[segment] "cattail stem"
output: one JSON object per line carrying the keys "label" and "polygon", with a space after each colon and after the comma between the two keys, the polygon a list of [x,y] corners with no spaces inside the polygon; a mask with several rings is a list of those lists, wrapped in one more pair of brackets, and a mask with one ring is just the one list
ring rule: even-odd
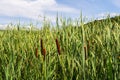
{"label": "cattail stem", "polygon": [[60,47],[58,40],[59,39],[56,39],[56,43],[57,49],[59,56],[61,54]]}

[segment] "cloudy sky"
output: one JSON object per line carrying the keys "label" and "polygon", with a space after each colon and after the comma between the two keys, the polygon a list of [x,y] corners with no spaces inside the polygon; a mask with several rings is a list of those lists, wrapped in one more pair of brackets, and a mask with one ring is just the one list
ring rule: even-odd
{"label": "cloudy sky", "polygon": [[120,4],[119,6],[120,0],[0,0],[0,24],[5,25],[3,24],[15,23],[19,21],[22,23],[28,23],[33,22],[42,21],[44,16],[45,16],[50,20],[53,22],[55,22],[55,18],[57,13],[60,15],[67,17],[76,18],[80,16],[80,13],[82,10],[83,16],[92,17],[101,17],[109,13],[110,14],[113,16],[116,15],[120,14]]}

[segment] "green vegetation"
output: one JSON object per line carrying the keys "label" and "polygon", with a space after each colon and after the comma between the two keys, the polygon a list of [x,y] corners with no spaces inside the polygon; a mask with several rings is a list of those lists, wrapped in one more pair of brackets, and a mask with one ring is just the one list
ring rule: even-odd
{"label": "green vegetation", "polygon": [[57,21],[57,27],[53,27],[47,22],[44,23],[43,27],[39,30],[23,30],[19,28],[17,29],[10,30],[0,31],[0,80],[119,80],[120,78],[120,18],[119,16],[117,17],[104,19],[106,20],[95,21],[85,24],[82,23],[82,19],[81,21],[76,21],[76,27],[75,27],[70,19],[66,20],[65,19],[61,19],[61,27],[58,23],[58,18]]}

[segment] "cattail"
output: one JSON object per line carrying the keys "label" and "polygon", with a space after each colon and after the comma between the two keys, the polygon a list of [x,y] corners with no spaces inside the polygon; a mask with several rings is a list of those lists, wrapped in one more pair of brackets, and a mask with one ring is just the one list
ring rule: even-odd
{"label": "cattail", "polygon": [[85,61],[87,58],[87,48],[88,47],[84,46],[85,57]]}
{"label": "cattail", "polygon": [[44,57],[44,61],[45,60],[46,52],[46,50],[43,46],[43,40],[41,38],[41,53]]}
{"label": "cattail", "polygon": [[37,59],[38,57],[38,48],[35,49],[35,55]]}
{"label": "cattail", "polygon": [[44,59],[45,61],[46,53],[46,49],[43,49],[43,53]]}
{"label": "cattail", "polygon": [[41,38],[41,53],[43,56],[43,48],[44,50],[43,45],[43,40]]}
{"label": "cattail", "polygon": [[87,40],[87,51],[89,57],[90,49],[90,41]]}
{"label": "cattail", "polygon": [[60,46],[58,40],[59,39],[56,39],[56,43],[57,49],[59,56],[61,54],[60,50]]}

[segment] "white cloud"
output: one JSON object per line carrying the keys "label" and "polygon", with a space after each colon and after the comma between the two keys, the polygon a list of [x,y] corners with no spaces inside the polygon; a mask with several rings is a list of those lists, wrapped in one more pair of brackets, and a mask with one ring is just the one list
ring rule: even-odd
{"label": "white cloud", "polygon": [[109,14],[110,17],[119,16],[120,14],[120,13],[114,13],[104,12],[97,15],[98,20],[99,19],[103,19],[107,17]]}
{"label": "white cloud", "polygon": [[105,13],[101,13],[96,16],[101,17],[105,17],[109,15],[111,16],[111,17],[120,15],[120,13],[115,13],[103,12]]}
{"label": "white cloud", "polygon": [[7,25],[1,25],[0,23],[0,30],[5,30],[7,27]]}
{"label": "white cloud", "polygon": [[[54,0],[1,0],[0,3],[0,15],[9,16],[16,17],[14,16],[18,17],[21,16],[19,17],[24,17],[34,19],[38,19],[38,17],[39,15],[44,16],[45,12],[45,11],[52,12],[58,12],[73,13],[77,13],[79,12],[75,9],[65,5],[59,4]],[[51,15],[48,13],[46,13],[46,17],[48,14],[50,18],[50,16],[54,16],[56,15]]]}

